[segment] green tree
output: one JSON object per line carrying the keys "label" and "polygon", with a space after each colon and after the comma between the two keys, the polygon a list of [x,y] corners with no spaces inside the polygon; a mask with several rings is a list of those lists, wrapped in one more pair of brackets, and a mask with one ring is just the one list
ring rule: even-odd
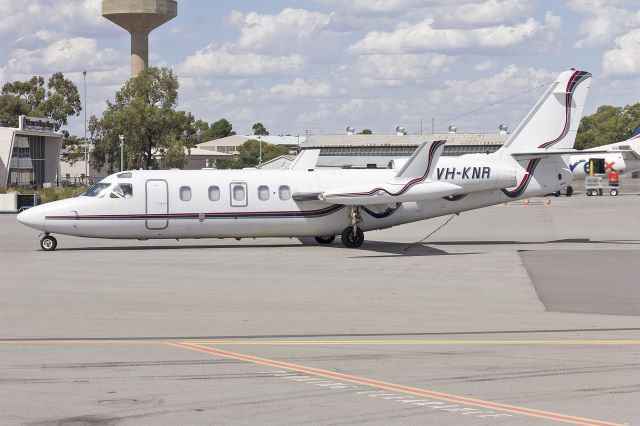
{"label": "green tree", "polygon": [[16,96],[8,95],[0,95],[0,126],[7,127],[18,127],[18,119],[20,115],[28,115],[32,109],[30,104]]}
{"label": "green tree", "polygon": [[213,140],[222,138],[230,136],[236,134],[231,123],[223,118],[211,124],[209,128],[206,130],[205,141]]}
{"label": "green tree", "polygon": [[84,138],[78,137],[74,135],[69,135],[69,131],[63,130],[63,142],[62,147],[64,151],[62,155],[62,159],[69,164],[73,164],[78,161],[85,158],[85,151],[86,147]]}
{"label": "green tree", "polygon": [[373,134],[372,130],[368,129],[363,129],[359,134],[369,135]]}
{"label": "green tree", "polygon": [[[247,167],[254,167],[258,165],[260,150],[260,141],[251,139],[247,141],[238,147],[238,156],[231,160],[218,160],[217,167],[221,169],[241,169]],[[286,146],[269,144],[262,142],[262,155],[263,161],[268,161],[281,155],[288,154],[289,150]]]}
{"label": "green tree", "polygon": [[633,105],[629,105],[622,107],[617,107],[606,105],[600,106],[595,114],[583,117],[579,126],[575,146],[578,149],[585,149],[622,141],[630,137],[633,131],[640,123],[640,102]]}
{"label": "green tree", "polygon": [[193,126],[197,140],[198,143],[204,142],[208,141],[207,136],[207,134],[209,130],[209,125],[206,121],[198,119],[193,124]]}
{"label": "green tree", "polygon": [[127,164],[125,168],[142,168],[151,169],[157,167],[156,156],[161,155],[159,151],[167,140],[167,135],[172,135],[185,146],[195,143],[197,138],[194,119],[191,114],[176,110],[179,83],[172,71],[167,68],[148,68],[136,77],[131,79],[116,93],[114,102],[107,102],[107,107],[100,118],[92,117],[89,126],[92,138],[97,143],[92,155],[92,160],[98,168],[106,164],[109,171],[113,171],[114,167],[119,164],[119,135],[124,135]]}
{"label": "green tree", "polygon": [[186,161],[184,149],[184,142],[175,137],[175,135],[169,134],[165,140],[163,151],[164,151],[165,168],[177,168],[181,169],[185,165]]}
{"label": "green tree", "polygon": [[4,84],[2,88],[2,95],[18,98],[21,102],[30,106],[30,110],[26,112],[22,109],[23,113],[33,116],[50,118],[54,120],[55,124],[55,129],[58,130],[64,125],[68,125],[68,117],[73,116],[78,116],[82,110],[81,99],[76,85],[71,81],[65,78],[61,72],[57,72],[50,77],[45,88],[45,81],[43,77],[39,76],[33,76],[29,81],[16,81]]}
{"label": "green tree", "polygon": [[252,128],[254,132],[254,135],[267,136],[269,135],[269,132],[261,122],[256,122],[258,123],[253,124]]}

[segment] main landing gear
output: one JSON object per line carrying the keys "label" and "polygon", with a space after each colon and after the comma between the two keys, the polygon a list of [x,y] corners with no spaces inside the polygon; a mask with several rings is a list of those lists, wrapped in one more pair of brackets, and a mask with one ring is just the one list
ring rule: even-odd
{"label": "main landing gear", "polygon": [[359,210],[359,206],[352,206],[350,210],[351,225],[344,229],[341,235],[341,240],[344,246],[348,248],[359,248],[364,242],[364,234],[362,230],[357,226],[362,220]]}
{"label": "main landing gear", "polygon": [[315,237],[316,242],[320,244],[326,245],[330,244],[335,240],[335,236],[319,236]]}
{"label": "main landing gear", "polygon": [[360,228],[354,227],[349,226],[344,229],[341,235],[341,240],[344,246],[348,248],[358,248],[363,245],[364,239],[364,233]]}
{"label": "main landing gear", "polygon": [[45,235],[40,241],[40,245],[43,251],[53,251],[56,249],[57,245],[57,241],[55,237],[49,235],[49,233],[45,233]]}

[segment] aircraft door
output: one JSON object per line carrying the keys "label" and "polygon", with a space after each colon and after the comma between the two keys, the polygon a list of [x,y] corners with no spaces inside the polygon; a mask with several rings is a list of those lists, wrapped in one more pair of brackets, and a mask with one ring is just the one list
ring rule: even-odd
{"label": "aircraft door", "polygon": [[[168,214],[168,186],[166,180],[146,180],[146,211],[147,215],[164,215]],[[168,224],[166,216],[161,219],[146,219],[146,225],[147,229],[154,230],[161,230],[167,228]]]}

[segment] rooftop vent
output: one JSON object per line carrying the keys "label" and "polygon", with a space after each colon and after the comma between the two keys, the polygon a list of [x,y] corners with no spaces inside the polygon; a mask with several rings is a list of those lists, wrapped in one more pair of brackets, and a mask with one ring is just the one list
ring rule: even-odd
{"label": "rooftop vent", "polygon": [[396,135],[399,136],[405,136],[407,133],[404,127],[399,126],[397,127],[396,128]]}
{"label": "rooftop vent", "polygon": [[502,125],[499,125],[499,131],[500,135],[505,135],[507,134],[508,126],[504,124],[500,124]]}
{"label": "rooftop vent", "polygon": [[457,127],[453,126],[449,126],[448,130],[450,134],[455,134],[457,131]]}
{"label": "rooftop vent", "polygon": [[355,133],[355,128],[350,126],[346,128],[347,135],[354,135]]}

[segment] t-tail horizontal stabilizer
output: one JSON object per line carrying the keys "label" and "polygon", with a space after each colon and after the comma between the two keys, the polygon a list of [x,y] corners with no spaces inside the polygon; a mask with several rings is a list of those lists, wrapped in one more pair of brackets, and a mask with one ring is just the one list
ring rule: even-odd
{"label": "t-tail horizontal stabilizer", "polygon": [[330,203],[348,205],[365,205],[388,204],[413,201],[424,201],[454,195],[461,192],[463,188],[455,184],[434,180],[435,166],[443,150],[445,141],[434,141],[421,144],[407,162],[393,179],[387,182],[336,188],[325,191],[319,196],[320,200]]}

